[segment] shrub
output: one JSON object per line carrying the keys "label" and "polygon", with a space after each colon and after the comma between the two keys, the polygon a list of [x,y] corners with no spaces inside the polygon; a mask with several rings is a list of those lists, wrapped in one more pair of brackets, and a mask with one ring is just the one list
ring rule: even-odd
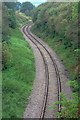
{"label": "shrub", "polygon": [[60,104],[61,104],[61,112],[57,112],[56,115],[58,118],[78,118],[78,104],[79,100],[78,99],[78,95],[75,93],[74,92],[71,99],[68,99],[65,94],[61,94],[61,101],[60,102],[56,102],[55,105]]}
{"label": "shrub", "polygon": [[2,69],[4,69],[2,70],[7,69],[8,65],[7,65],[10,58],[10,52],[8,46],[6,42],[3,42],[2,45]]}

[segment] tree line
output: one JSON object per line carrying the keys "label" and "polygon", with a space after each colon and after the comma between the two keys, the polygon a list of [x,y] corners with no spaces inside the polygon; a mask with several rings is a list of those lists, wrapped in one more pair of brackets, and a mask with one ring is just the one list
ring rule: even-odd
{"label": "tree line", "polygon": [[78,3],[58,3],[50,2],[52,3],[47,3],[43,4],[36,8],[33,12],[33,22],[35,23],[34,26],[34,30],[38,29],[43,32],[44,30],[47,37],[47,35],[53,37],[56,35],[60,36],[60,40],[65,46],[65,48],[71,47],[73,49],[77,49],[78,45],[78,36],[77,38],[78,34]]}
{"label": "tree line", "polygon": [[8,45],[10,42],[10,35],[11,29],[16,29],[14,28],[18,27],[17,21],[16,18],[16,11],[20,11],[21,12],[26,14],[24,15],[30,16],[31,14],[31,10],[34,9],[35,6],[33,4],[29,2],[25,2],[21,4],[20,2],[3,2],[2,5],[2,49],[3,47],[2,52],[2,63],[3,69],[6,69],[7,67],[6,63],[9,56],[9,52]]}
{"label": "tree line", "polygon": [[62,97],[61,95],[61,104],[62,108],[61,113],[58,113],[59,117],[66,118],[76,118],[80,117],[80,106],[78,103],[80,100],[79,91],[80,93],[80,88],[79,73],[78,68],[80,67],[79,56],[80,50],[79,46],[80,46],[79,42],[80,34],[80,1],[79,3],[75,2],[66,2],[68,3],[62,2],[47,2],[37,7],[33,12],[33,17],[32,17],[34,24],[32,28],[32,32],[39,36],[40,37],[49,44],[52,49],[53,49],[58,53],[66,67],[69,72],[70,85],[72,89],[74,97],[70,100],[66,99],[66,96]]}
{"label": "tree line", "polygon": [[15,29],[17,24],[16,22],[16,18],[15,11],[18,10],[23,13],[24,13],[29,16],[30,15],[30,11],[34,8],[34,5],[29,2],[25,2],[21,4],[20,2],[4,2],[2,5],[2,26],[3,30],[2,28],[2,34],[3,38],[2,41],[7,41],[9,37],[9,28]]}

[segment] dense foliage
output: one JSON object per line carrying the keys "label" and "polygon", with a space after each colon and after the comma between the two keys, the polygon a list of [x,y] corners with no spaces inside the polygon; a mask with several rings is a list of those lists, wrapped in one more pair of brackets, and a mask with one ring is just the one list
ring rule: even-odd
{"label": "dense foliage", "polygon": [[[46,40],[47,42],[47,37],[48,39],[52,39],[52,41],[50,40],[48,40],[49,45],[51,41],[52,42],[56,42],[56,44],[61,44],[64,48],[64,50],[68,52],[69,50],[71,55],[72,55],[73,61],[77,61],[71,66],[70,65],[70,70],[68,71],[75,71],[75,75],[74,79],[78,78],[77,77],[77,73],[76,73],[78,65],[77,59],[78,57],[78,50],[79,52],[78,45],[78,3],[46,3],[44,4],[43,4],[36,8],[33,12],[33,23],[34,21],[33,32],[40,36],[41,37],[45,39],[46,39],[45,42]],[[52,47],[56,47],[53,43]],[[66,62],[69,63],[69,61]],[[65,54],[66,56],[66,53]],[[72,64],[72,61],[71,62]]]}
{"label": "dense foliage", "polygon": [[25,14],[18,11],[16,11],[16,18],[17,26],[20,27],[21,27],[26,24],[30,22],[28,21],[31,21],[31,17],[30,16],[26,16]]}
{"label": "dense foliage", "polygon": [[[9,36],[9,25],[8,14],[9,14],[6,6],[3,4],[2,9],[2,29],[3,27],[2,34],[2,41],[7,41]],[[4,30],[4,28],[5,28],[5,29]]]}
{"label": "dense foliage", "polygon": [[62,97],[61,103],[62,107],[62,112],[60,113],[58,113],[58,117],[67,118],[76,118],[78,117],[78,113],[80,113],[80,105],[78,105],[78,93],[80,89],[79,84],[80,86],[80,82],[78,80],[78,68],[80,65],[78,61],[78,57],[80,50],[78,47],[78,30],[80,31],[80,29],[78,29],[78,22],[80,21],[80,14],[77,13],[80,13],[80,7],[78,8],[80,5],[80,4],[72,2],[70,3],[56,3],[52,2],[50,3],[46,3],[39,6],[33,11],[33,20],[34,24],[32,28],[32,32],[39,36],[40,37],[47,43],[52,47],[52,48],[59,56],[66,67],[69,73],[70,81],[73,92],[74,93],[72,99],[70,100],[68,100],[64,94]]}
{"label": "dense foliage", "polygon": [[78,10],[77,3],[46,3],[42,5],[41,5],[37,8],[35,10],[33,16],[33,21],[35,24],[35,29],[37,28],[41,31],[45,31],[45,34],[54,37],[55,35],[59,35],[60,37],[60,41],[62,41],[62,42],[65,46],[65,48],[70,47],[72,47],[72,49],[77,49],[78,41],[77,37],[78,33],[78,27],[77,29],[78,25]]}
{"label": "dense foliage", "polygon": [[8,9],[11,9],[15,11],[16,9],[16,2],[5,2],[5,6],[6,5]]}
{"label": "dense foliage", "polygon": [[2,6],[2,49],[3,47],[2,52],[2,65],[3,69],[7,68],[7,63],[6,65],[7,61],[7,60],[9,56],[9,52],[8,45],[10,38],[10,29],[15,29],[16,27],[16,22],[15,9],[14,11],[15,7],[15,4],[10,3],[6,2],[7,3],[3,3]]}
{"label": "dense foliage", "polygon": [[56,104],[53,106],[56,110],[56,107],[54,107],[55,105],[60,104],[61,104],[62,108],[61,106],[61,112],[57,112],[56,117],[60,118],[71,119],[69,118],[74,118],[78,119],[79,115],[78,114],[78,104],[79,102],[78,97],[76,93],[73,93],[72,95],[72,99],[68,99],[65,94],[61,94],[61,100],[59,103],[58,101],[54,103]]}
{"label": "dense foliage", "polygon": [[[57,116],[67,117],[66,118],[74,115],[74,119],[76,117],[78,112],[77,111],[78,107],[76,99],[77,99],[77,93],[79,90],[78,83],[77,85],[78,74],[77,69],[78,71],[79,63],[77,62],[78,54],[80,50],[78,47],[78,30],[80,31],[78,28],[78,17],[80,21],[80,19],[78,15],[78,4],[76,3],[45,3],[34,9],[34,7],[31,3],[27,2],[21,4],[20,2],[15,3],[9,2],[11,3],[7,2],[2,4],[4,5],[2,7],[3,11],[2,16],[3,21],[2,28],[3,26],[2,33],[2,39],[3,49],[2,48],[3,55],[3,66],[4,82],[3,87],[4,93],[3,97],[5,105],[2,107],[4,107],[4,111],[3,116],[17,117],[21,116],[21,114],[23,110],[23,102],[26,101],[25,98],[26,94],[26,90],[30,93],[32,86],[32,82],[31,82],[34,76],[34,65],[33,68],[32,73],[28,72],[32,70],[31,66],[32,64],[31,59],[33,62],[33,57],[29,56],[31,55],[29,45],[28,48],[23,46],[25,46],[25,42],[23,42],[23,38],[18,29],[15,28],[18,26],[22,26],[25,22],[26,24],[29,17],[27,17],[18,11],[16,12],[14,11],[19,10],[27,15],[29,15],[33,14],[33,19],[34,25],[32,29],[34,33],[35,33],[45,40],[60,56],[62,60],[68,69],[68,70],[71,75],[71,86],[74,92],[76,93],[72,100],[69,101],[64,95],[62,99],[61,103],[63,107],[62,109],[62,113]],[[25,83],[28,82],[29,84],[28,88],[27,90]],[[20,94],[19,93],[25,94],[24,95],[21,99],[21,96],[17,96]],[[26,51],[27,51],[29,59],[26,60],[27,56]],[[27,82],[26,80],[26,71],[28,71],[27,73]],[[14,112],[13,107],[17,108]],[[17,104],[17,103],[18,98],[19,99],[19,103]],[[27,100],[29,95],[27,93]],[[20,109],[18,109],[18,105],[20,106]],[[14,32],[12,34],[11,30],[12,31]],[[22,54],[22,59],[21,56],[21,52]],[[7,108],[8,110],[8,115],[7,112]],[[6,94],[6,98],[5,100],[5,96]],[[21,50],[21,51],[18,50],[22,49]],[[22,64],[21,66],[19,65]],[[26,68],[24,67],[27,66]],[[24,73],[22,72],[25,71]],[[20,82],[18,81],[21,80]],[[33,9],[33,13],[32,12]]]}
{"label": "dense foliage", "polygon": [[7,68],[6,61],[7,63],[7,59],[9,56],[9,52],[7,43],[8,44],[10,40],[10,33],[11,29],[15,29],[19,24],[23,25],[23,23],[25,24],[29,21],[29,17],[26,16],[20,13],[19,15],[19,11],[16,12],[16,10],[19,10],[22,9],[20,10],[26,14],[28,13],[28,15],[30,15],[30,11],[35,7],[29,2],[23,3],[22,4],[19,2],[4,2],[2,5],[2,37],[3,51],[2,49],[3,54],[2,55],[3,59],[2,63],[3,67],[3,69]]}
{"label": "dense foliage", "polygon": [[30,12],[33,8],[34,10],[34,5],[33,4],[29,2],[25,2],[21,4],[20,2],[4,2],[2,5],[2,29],[3,27],[2,35],[2,39],[3,37],[2,41],[8,41],[9,39],[10,34],[9,33],[10,28],[11,28],[15,29],[16,27],[17,22],[16,21],[16,13],[15,15],[16,10],[19,10],[27,15],[30,15]]}
{"label": "dense foliage", "polygon": [[[25,108],[28,103],[28,99],[30,95],[32,90],[33,82],[35,75],[35,67],[34,56],[31,49],[29,45],[24,39],[22,34],[21,33],[19,28],[23,26],[25,24],[27,24],[30,19],[30,17],[28,17],[24,14],[19,12],[20,11],[16,11],[16,9],[19,10],[21,5],[20,3],[14,4],[16,3],[7,2],[5,3],[3,3],[2,8],[2,46],[2,67],[3,67],[2,71],[2,75],[3,77],[1,82],[2,82],[3,82],[1,88],[2,86],[2,111],[1,111],[3,119],[10,119],[15,118],[15,119],[24,117],[23,116],[23,112],[25,111]],[[1,77],[1,71],[0,73],[0,79]],[[17,5],[17,9],[16,7],[15,5]],[[1,49],[1,45],[0,43],[0,47]],[[1,84],[0,82],[0,86]]]}
{"label": "dense foliage", "polygon": [[21,4],[22,3],[18,2],[16,4],[16,10],[20,10],[21,6]]}
{"label": "dense foliage", "polygon": [[31,12],[35,7],[32,3],[28,2],[23,2],[20,9],[20,12],[24,13],[28,16],[32,15],[31,14]]}
{"label": "dense foliage", "polygon": [[20,2],[4,2],[2,5],[2,29],[3,27],[2,35],[2,39],[3,37],[2,41],[8,41],[9,39],[10,34],[9,33],[10,28],[11,28],[15,29],[16,27],[17,22],[16,21],[16,13],[15,15],[16,10],[20,10],[21,12],[27,14],[25,15],[30,15],[30,12],[33,8],[34,10],[34,5],[33,4],[29,2],[25,2],[21,4]]}
{"label": "dense foliage", "polygon": [[12,28],[16,28],[16,20],[15,11],[13,10],[15,6],[14,5],[11,9],[10,6],[12,4],[8,5],[7,3],[8,2],[2,4],[2,41],[8,41],[9,40],[10,32],[9,33],[11,27]]}

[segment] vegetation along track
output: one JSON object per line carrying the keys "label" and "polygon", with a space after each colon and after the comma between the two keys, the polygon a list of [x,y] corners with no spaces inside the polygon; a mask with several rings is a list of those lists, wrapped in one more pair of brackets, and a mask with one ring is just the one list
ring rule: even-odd
{"label": "vegetation along track", "polygon": [[[23,31],[25,34],[33,43],[35,45],[39,51],[43,59],[45,67],[45,73],[46,77],[45,90],[44,99],[41,112],[40,118],[45,118],[46,116],[45,115],[46,109],[49,109],[45,106],[47,106],[48,96],[49,92],[48,94],[49,88],[49,82],[50,84],[49,77],[49,70],[47,62],[45,57],[40,47],[41,45],[46,52],[50,58],[53,64],[53,66],[55,69],[56,76],[57,80],[57,91],[58,89],[57,94],[57,98],[59,102],[60,100],[61,86],[61,84],[59,72],[58,67],[55,60],[53,58],[47,48],[38,40],[31,34],[29,30],[31,26],[24,26],[23,29]],[[61,106],[62,105],[58,104],[58,109],[59,113],[61,110]]]}

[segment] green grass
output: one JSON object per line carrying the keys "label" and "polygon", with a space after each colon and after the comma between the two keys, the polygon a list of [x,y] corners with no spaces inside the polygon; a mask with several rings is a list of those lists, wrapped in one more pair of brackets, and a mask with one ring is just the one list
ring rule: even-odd
{"label": "green grass", "polygon": [[34,56],[31,49],[29,45],[24,39],[21,33],[18,29],[13,29],[15,30],[11,30],[11,39],[9,45],[8,44],[10,56],[8,60],[7,61],[7,69],[3,70],[3,74],[2,72],[3,78],[3,98],[3,107],[2,111],[3,115],[2,114],[3,118],[13,118],[11,117],[17,118],[21,118],[25,109],[25,108],[28,103],[28,99],[31,93],[33,85],[33,81],[35,77],[35,65]]}
{"label": "green grass", "polygon": [[0,70],[0,120],[2,117],[2,72]]}
{"label": "green grass", "polygon": [[[0,69],[0,120],[2,116],[2,73],[1,68]],[[1,54],[2,50],[2,44],[0,40],[0,59],[2,59],[2,52]],[[2,67],[1,62],[0,63],[0,67],[1,67]]]}

